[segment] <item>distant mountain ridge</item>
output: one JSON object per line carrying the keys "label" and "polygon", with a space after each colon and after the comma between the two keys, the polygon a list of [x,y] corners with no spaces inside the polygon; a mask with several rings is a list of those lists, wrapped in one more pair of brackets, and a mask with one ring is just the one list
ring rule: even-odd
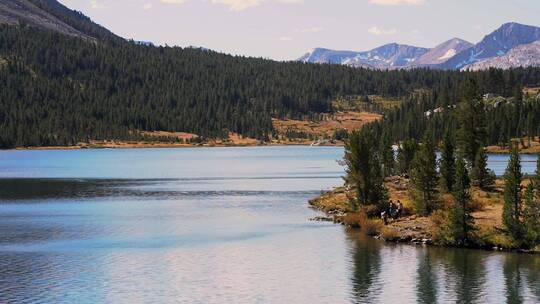
{"label": "distant mountain ridge", "polygon": [[465,66],[462,70],[471,70],[475,71],[479,70],[483,70],[491,68],[507,69],[515,67],[519,67],[540,66],[540,40],[539,40],[532,43],[518,46],[512,49],[504,55],[496,57]]}
{"label": "distant mountain ridge", "polygon": [[473,47],[473,44],[469,42],[462,39],[457,38],[453,38],[431,49],[425,54],[419,58],[414,62],[414,66],[419,67],[429,66],[433,66],[438,65],[445,62],[459,53],[472,47]]}
{"label": "distant mountain ridge", "polygon": [[366,52],[362,52],[347,61],[347,65],[358,66],[369,66],[382,69],[386,68],[391,69],[405,67],[416,61],[420,57],[429,51],[429,49],[401,44],[390,43]]}
{"label": "distant mountain ridge", "polygon": [[77,36],[86,38],[90,37],[70,25],[64,22],[55,16],[37,6],[33,2],[26,0],[11,0],[9,1],[0,1],[0,24],[21,25],[26,25],[42,27],[51,30],[72,36]]}
{"label": "distant mountain ridge", "polygon": [[302,56],[299,60],[304,62],[319,63],[342,64],[356,67],[388,69],[405,67],[429,51],[429,49],[401,44],[391,43],[365,52],[345,51],[340,51],[321,48],[317,48]]}
{"label": "distant mountain ridge", "polygon": [[[528,59],[516,60],[507,60],[503,56],[518,46],[530,44],[540,39],[540,27],[538,27],[511,22],[503,24],[500,28],[487,35],[478,43],[474,44],[458,38],[451,39],[433,48],[423,48],[393,43],[382,46],[369,51],[362,52],[348,51],[336,51],[329,49],[318,48],[298,59],[299,61],[315,63],[341,64],[351,66],[378,69],[402,69],[422,67],[437,69],[460,70],[473,65],[475,69],[484,66],[498,66],[506,68],[525,66],[539,66],[540,58],[536,58],[536,53],[530,49],[526,51]],[[490,64],[475,64],[486,60],[490,60]],[[504,61],[499,64],[497,60]]]}
{"label": "distant mountain ridge", "polygon": [[473,47],[458,54],[441,65],[440,68],[447,69],[460,69],[467,65],[495,57],[502,56],[515,47],[521,45],[531,43],[540,39],[540,28],[532,26],[515,23],[507,23],[502,25],[499,29],[486,36],[478,43]]}
{"label": "distant mountain ridge", "polygon": [[43,28],[64,34],[89,39],[122,39],[105,28],[91,21],[92,20],[80,12],[70,9],[59,2],[55,0],[2,0],[0,3],[0,24],[17,25],[24,25]]}

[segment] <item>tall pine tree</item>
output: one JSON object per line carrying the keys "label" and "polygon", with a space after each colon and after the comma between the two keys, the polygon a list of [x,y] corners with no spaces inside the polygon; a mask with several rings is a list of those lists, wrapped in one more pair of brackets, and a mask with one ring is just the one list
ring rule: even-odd
{"label": "tall pine tree", "polygon": [[532,248],[537,245],[540,238],[540,202],[536,198],[534,194],[534,189],[533,184],[529,184],[526,189],[525,194],[525,199],[523,215],[524,227],[525,233],[524,238],[524,242],[527,247]]}
{"label": "tall pine tree", "polygon": [[454,141],[450,133],[448,131],[445,135],[443,142],[441,156],[440,164],[441,186],[442,190],[446,192],[452,192],[455,178],[456,170],[455,149],[454,145]]}
{"label": "tall pine tree", "polygon": [[428,215],[435,209],[437,201],[437,193],[436,189],[438,182],[436,166],[436,157],[435,148],[430,136],[426,134],[423,139],[422,143],[419,150],[416,154],[413,161],[411,171],[411,182],[413,186],[412,194],[413,196],[416,211],[422,215]]}
{"label": "tall pine tree", "polygon": [[345,178],[346,185],[356,190],[356,196],[351,199],[351,205],[354,210],[367,205],[383,205],[385,198],[384,177],[381,168],[380,157],[376,148],[375,141],[370,131],[368,130],[353,131],[346,144],[345,149],[344,163],[346,167],[346,174]]}
{"label": "tall pine tree", "polygon": [[476,154],[474,164],[473,163],[471,174],[472,184],[483,189],[486,189],[490,187],[494,184],[495,180],[494,174],[487,166],[488,157],[485,148],[481,147]]}
{"label": "tall pine tree", "polygon": [[463,156],[471,165],[474,163],[476,155],[480,148],[484,146],[486,139],[485,113],[483,100],[479,90],[478,84],[474,80],[470,80],[462,84],[460,101],[458,104],[457,118],[459,125],[457,136],[459,149]]}
{"label": "tall pine tree", "polygon": [[474,224],[474,219],[472,215],[471,202],[471,198],[469,190],[470,186],[470,181],[465,162],[461,157],[457,159],[456,168],[456,181],[454,185],[454,192],[455,204],[451,210],[450,210],[447,235],[449,243],[456,245],[465,246],[469,245],[473,233],[475,229]]}
{"label": "tall pine tree", "polygon": [[407,139],[403,141],[398,150],[397,161],[397,165],[399,173],[404,174],[410,174],[411,166],[415,155],[418,149],[418,144],[415,140]]}
{"label": "tall pine tree", "polygon": [[522,240],[523,234],[523,225],[521,220],[522,210],[522,204],[521,185],[522,177],[520,157],[517,146],[513,146],[512,153],[505,174],[505,190],[504,195],[503,218],[503,223],[507,229],[509,234],[516,240]]}
{"label": "tall pine tree", "polygon": [[384,176],[386,177],[390,176],[394,174],[395,164],[394,151],[392,146],[392,142],[389,133],[384,133],[380,146],[381,164],[382,162]]}

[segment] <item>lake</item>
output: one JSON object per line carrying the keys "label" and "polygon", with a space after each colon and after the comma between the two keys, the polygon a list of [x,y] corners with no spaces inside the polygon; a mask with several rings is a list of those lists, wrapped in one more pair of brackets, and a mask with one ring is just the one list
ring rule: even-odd
{"label": "lake", "polygon": [[[44,151],[0,151],[0,303],[423,303],[446,302],[473,303],[540,303],[540,256],[406,245],[386,244],[333,224],[308,221],[319,214],[308,207],[307,201],[321,192],[342,184],[343,169],[337,162],[343,155],[342,147],[279,147]],[[499,174],[503,174],[508,155],[490,155],[489,166]],[[523,171],[533,173],[535,156],[523,156]]]}

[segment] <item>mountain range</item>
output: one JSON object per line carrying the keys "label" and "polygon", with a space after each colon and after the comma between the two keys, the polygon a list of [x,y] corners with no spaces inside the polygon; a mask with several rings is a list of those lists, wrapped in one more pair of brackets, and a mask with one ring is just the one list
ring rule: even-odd
{"label": "mountain range", "polygon": [[[397,69],[428,68],[448,70],[487,69],[493,67],[505,69],[519,67],[540,66],[540,43],[536,43],[540,38],[540,27],[531,26],[512,22],[504,24],[499,28],[485,37],[478,43],[474,44],[458,38],[451,39],[432,48],[427,48],[395,43],[390,43],[368,51],[344,51],[321,48],[315,48],[297,60],[304,62],[327,64],[336,64],[373,69]],[[91,40],[100,39],[107,39],[118,40],[122,39],[103,27],[93,22],[86,16],[80,12],[72,10],[55,0],[10,0],[0,2],[0,24],[18,25],[39,27],[69,35]]]}
{"label": "mountain range", "polygon": [[317,48],[312,50],[297,60],[304,62],[317,63],[339,64],[357,67],[380,69],[406,69],[424,67],[448,70],[486,69],[492,67],[509,68],[527,66],[540,66],[540,44],[534,42],[540,40],[540,27],[513,23],[505,23],[499,28],[485,37],[478,43],[474,44],[458,38],[451,39],[431,49],[394,43],[387,44],[369,51],[356,52],[352,51],[338,51],[329,49]]}

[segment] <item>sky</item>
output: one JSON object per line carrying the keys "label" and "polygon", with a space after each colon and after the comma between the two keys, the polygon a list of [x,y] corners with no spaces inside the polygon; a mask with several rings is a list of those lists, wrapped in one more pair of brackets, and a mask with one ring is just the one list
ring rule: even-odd
{"label": "sky", "polygon": [[540,26],[540,0],[59,0],[66,6],[81,11],[98,23],[124,38],[152,42],[158,45],[203,47],[230,54],[268,58],[278,60],[295,60],[314,47],[323,47],[332,49],[362,51],[371,49],[387,43],[395,42],[424,47],[433,47],[451,38],[457,37],[475,43],[504,23],[515,22]]}

